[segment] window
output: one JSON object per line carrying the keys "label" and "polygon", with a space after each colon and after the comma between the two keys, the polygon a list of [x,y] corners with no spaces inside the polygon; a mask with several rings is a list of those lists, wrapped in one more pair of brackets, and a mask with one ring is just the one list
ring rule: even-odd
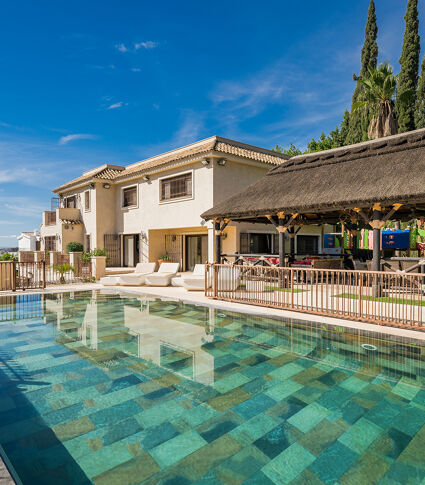
{"label": "window", "polygon": [[256,233],[240,233],[240,254],[276,254],[278,250],[278,234]]}
{"label": "window", "polygon": [[305,254],[309,255],[318,254],[318,250],[319,236],[301,235],[297,237],[297,254]]}
{"label": "window", "polygon": [[90,211],[91,207],[90,206],[90,191],[85,191],[84,195],[85,199],[85,209],[86,211]]}
{"label": "window", "polygon": [[192,196],[192,173],[188,173],[181,175],[160,180],[160,201],[165,201],[182,198],[187,198]]}
{"label": "window", "polygon": [[55,251],[56,249],[56,237],[54,236],[46,236],[44,239],[44,250],[47,251]]}
{"label": "window", "polygon": [[122,207],[129,207],[136,206],[137,204],[137,188],[138,187],[135,186],[124,189],[123,190],[123,196]]}
{"label": "window", "polygon": [[76,208],[76,197],[74,196],[70,197],[65,198],[64,203],[65,208]]}

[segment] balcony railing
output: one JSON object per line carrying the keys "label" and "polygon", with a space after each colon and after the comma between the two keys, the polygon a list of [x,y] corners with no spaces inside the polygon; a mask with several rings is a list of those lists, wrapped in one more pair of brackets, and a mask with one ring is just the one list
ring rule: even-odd
{"label": "balcony railing", "polygon": [[416,328],[425,328],[425,274],[396,272],[348,271],[344,270],[293,268],[244,265],[215,264],[206,266],[206,296],[223,300],[317,314],[374,323]]}

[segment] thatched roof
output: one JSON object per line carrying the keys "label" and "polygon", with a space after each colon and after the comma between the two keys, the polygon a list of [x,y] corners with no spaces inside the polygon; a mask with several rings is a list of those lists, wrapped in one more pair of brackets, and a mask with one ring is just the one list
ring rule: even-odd
{"label": "thatched roof", "polygon": [[355,207],[366,208],[377,202],[387,206],[394,203],[421,202],[425,206],[425,128],[411,132],[321,152],[296,156],[269,171],[267,175],[247,188],[202,214],[203,219],[221,218],[240,219],[258,218],[268,214],[275,214],[280,211],[302,214],[351,209]]}
{"label": "thatched roof", "polygon": [[163,167],[170,166],[177,163],[182,164],[201,159],[208,156],[225,157],[229,155],[235,158],[252,160],[261,163],[273,165],[278,165],[287,160],[288,156],[273,151],[217,136],[213,136],[204,140],[137,162],[126,167],[110,165],[106,164],[84,173],[83,175],[55,189],[54,192],[58,193],[82,184],[88,184],[96,179],[109,180],[114,183],[136,178],[148,173],[152,173],[157,170]]}

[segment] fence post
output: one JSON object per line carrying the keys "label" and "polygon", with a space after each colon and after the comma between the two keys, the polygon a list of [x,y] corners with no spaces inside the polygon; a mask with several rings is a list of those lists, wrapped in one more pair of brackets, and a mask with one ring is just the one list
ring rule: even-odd
{"label": "fence post", "polygon": [[358,295],[358,317],[361,318],[362,318],[362,289],[363,277],[363,273],[362,273],[358,275],[358,284],[359,288]]}
{"label": "fence post", "polygon": [[291,308],[294,308],[294,269],[292,268],[290,269],[291,273]]}
{"label": "fence post", "polygon": [[16,290],[16,277],[17,279],[16,270],[16,263],[14,260],[12,263],[12,275],[11,279],[12,283],[12,291],[15,292]]}
{"label": "fence post", "polygon": [[44,259],[42,262],[42,273],[43,283],[42,288],[45,289],[46,287],[46,264]]}
{"label": "fence post", "polygon": [[213,266],[213,297],[216,298],[218,297],[218,267],[215,263]]}

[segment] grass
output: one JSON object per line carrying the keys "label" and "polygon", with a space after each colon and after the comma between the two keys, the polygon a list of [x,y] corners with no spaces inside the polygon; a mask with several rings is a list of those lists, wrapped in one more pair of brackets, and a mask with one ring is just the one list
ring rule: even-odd
{"label": "grass", "polygon": [[292,290],[291,288],[282,288],[275,286],[265,286],[264,290],[265,289],[267,291],[276,291],[289,292],[298,293],[305,292],[308,290],[302,289],[296,289]]}
{"label": "grass", "polygon": [[[364,295],[361,300],[368,301],[379,302],[408,305],[425,306],[425,301],[422,301],[410,299],[406,299],[390,297],[375,297]],[[358,299],[358,295],[356,294],[344,293],[339,295],[334,295],[335,298],[341,298]]]}

